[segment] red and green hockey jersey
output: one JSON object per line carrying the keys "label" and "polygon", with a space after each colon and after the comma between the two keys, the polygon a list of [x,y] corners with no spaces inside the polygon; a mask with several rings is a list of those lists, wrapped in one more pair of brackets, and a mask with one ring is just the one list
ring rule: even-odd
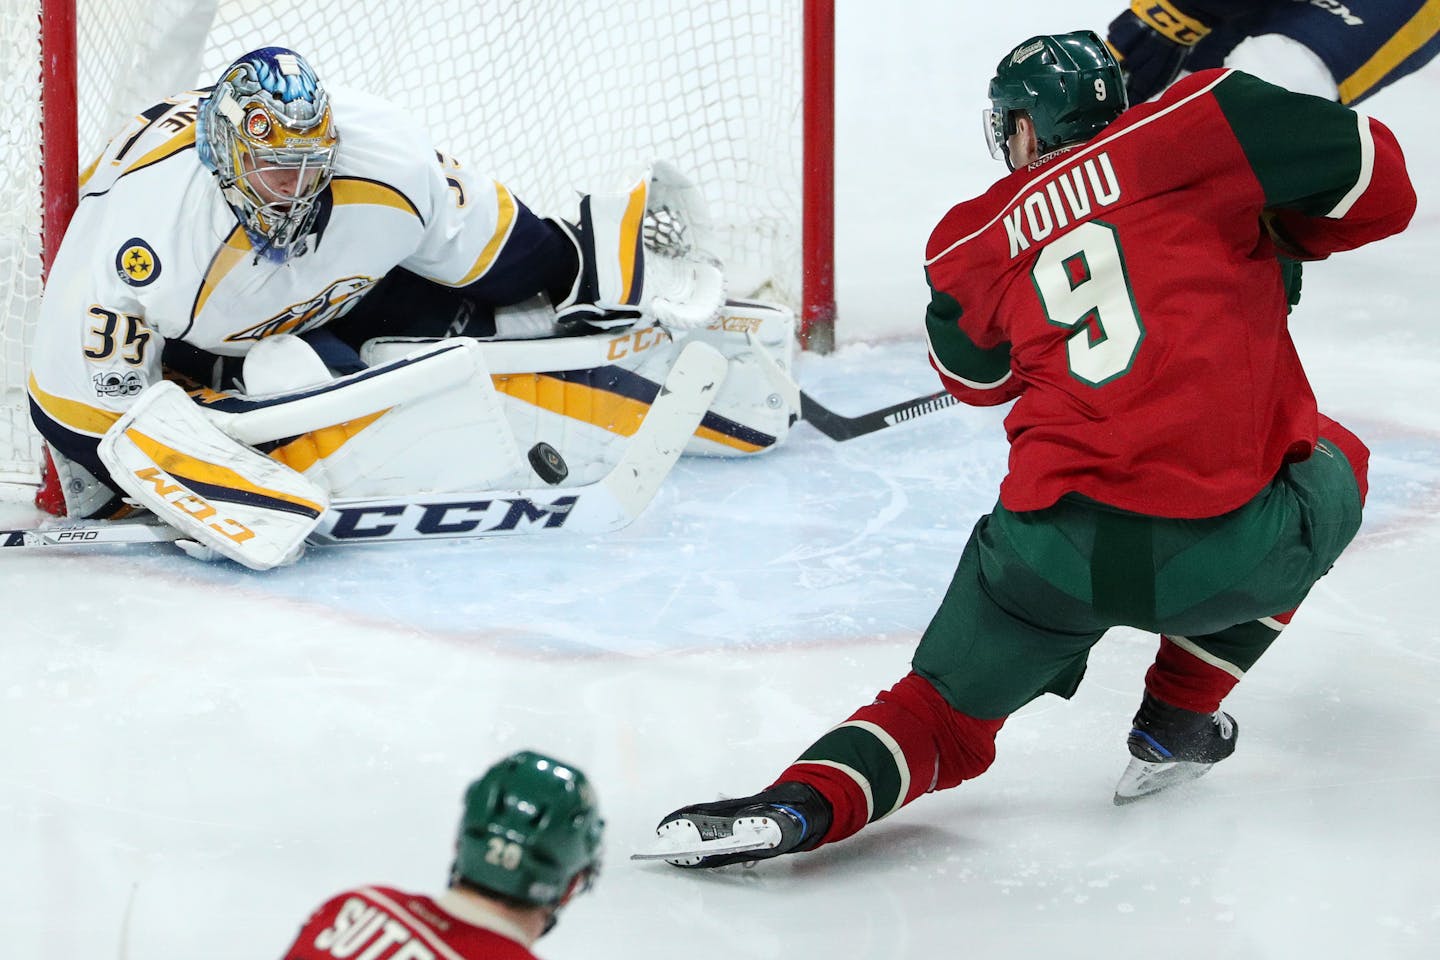
{"label": "red and green hockey jersey", "polygon": [[359,958],[366,960],[535,960],[534,955],[521,943],[524,935],[501,918],[478,907],[453,890],[435,899],[378,886],[353,889],[333,897],[314,912],[284,956],[286,960],[339,960]]}
{"label": "red and green hockey jersey", "polygon": [[1291,93],[1235,71],[1204,71],[1183,79],[1156,101],[1133,108],[1084,145],[1052,153],[949,211],[930,237],[925,263],[933,297],[926,318],[931,361],[949,392],[967,403],[986,406],[1018,398],[1005,422],[1012,452],[1000,499],[1008,510],[1038,510],[1073,492],[1128,511],[1177,518],[1213,517],[1244,504],[1271,481],[1284,462],[1308,458],[1316,441],[1317,405],[1287,330],[1288,300],[1274,236],[1284,237],[1289,252],[1312,260],[1402,231],[1415,210],[1415,198],[1398,144],[1386,126],[1327,100]]}

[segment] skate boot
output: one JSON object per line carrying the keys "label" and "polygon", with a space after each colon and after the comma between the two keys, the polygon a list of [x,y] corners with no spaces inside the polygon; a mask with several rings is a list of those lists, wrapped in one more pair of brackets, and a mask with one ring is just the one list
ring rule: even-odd
{"label": "skate boot", "polygon": [[1230,756],[1234,752],[1239,727],[1229,714],[1219,711],[1209,714],[1186,710],[1163,703],[1146,692],[1127,741],[1132,758],[1115,789],[1114,804],[1126,804],[1174,785],[1196,779],[1206,773],[1213,764]]}
{"label": "skate boot", "polygon": [[662,859],[679,867],[708,868],[769,858],[815,847],[830,827],[832,812],[827,801],[810,785],[787,781],[748,797],[687,806],[667,815],[656,828],[657,840],[653,850],[633,855],[632,859]]}

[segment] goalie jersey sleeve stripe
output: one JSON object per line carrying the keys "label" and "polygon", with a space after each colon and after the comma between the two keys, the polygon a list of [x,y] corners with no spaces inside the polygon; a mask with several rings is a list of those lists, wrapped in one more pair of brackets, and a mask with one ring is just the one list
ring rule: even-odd
{"label": "goalie jersey sleeve stripe", "polygon": [[458,286],[467,286],[485,276],[494,265],[515,226],[517,218],[517,202],[509,190],[498,181],[494,181],[494,186],[497,194],[498,212],[495,231],[468,272],[459,282]]}
{"label": "goalie jersey sleeve stripe", "polygon": [[121,414],[77,401],[54,395],[43,390],[32,373],[29,380],[29,392],[33,407],[38,409],[46,418],[66,430],[96,438],[102,435],[120,418]]}
{"label": "goalie jersey sleeve stripe", "polygon": [[355,177],[337,177],[332,180],[331,189],[335,205],[358,204],[367,204],[391,207],[412,214],[424,224],[424,218],[414,203],[400,191],[391,185],[370,179]]}
{"label": "goalie jersey sleeve stripe", "polygon": [[160,162],[185,150],[195,148],[196,134],[194,125],[190,125],[168,141],[142,156],[126,168],[122,176],[130,174]]}
{"label": "goalie jersey sleeve stripe", "polygon": [[[80,200],[103,195],[109,192],[120,178],[152,166],[195,147],[195,128],[191,125],[167,141],[138,158],[122,171],[106,179],[93,191],[85,190],[105,159],[105,155],[99,156],[82,171],[78,179],[81,190]],[[110,165],[116,165],[119,160],[112,160]]]}
{"label": "goalie jersey sleeve stripe", "polygon": [[[1434,44],[1440,32],[1440,0],[1426,0],[1423,6],[1361,66],[1337,84],[1342,103],[1352,104],[1402,75],[1416,69],[1415,63],[1402,71],[1401,65]],[[1432,54],[1416,58],[1420,64],[1428,61]]]}
{"label": "goalie jersey sleeve stripe", "polygon": [[184,339],[193,327],[197,318],[212,294],[227,274],[238,265],[254,249],[242,226],[237,223],[215,252],[197,291],[186,326],[177,339]]}

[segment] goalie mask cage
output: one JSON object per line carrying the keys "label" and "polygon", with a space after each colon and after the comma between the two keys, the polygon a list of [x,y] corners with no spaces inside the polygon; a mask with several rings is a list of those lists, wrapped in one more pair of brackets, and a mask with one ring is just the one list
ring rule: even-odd
{"label": "goalie mask cage", "polygon": [[[832,343],[833,0],[447,0],[418,4],[403,0],[155,0],[121,9],[111,0],[4,0],[0,20],[0,297],[0,484],[36,481],[42,449],[27,417],[26,359],[46,269],[75,205],[77,172],[131,116],[169,95],[212,83],[224,66],[245,51],[267,45],[288,46],[307,56],[326,85],[368,90],[411,110],[430,132],[437,147],[473,169],[500,180],[540,213],[572,216],[577,190],[608,187],[616,171],[652,159],[669,159],[699,185],[715,225],[715,251],[725,261],[729,294],[781,300],[799,311],[805,345],[824,350]],[[343,105],[336,119],[343,143]]]}

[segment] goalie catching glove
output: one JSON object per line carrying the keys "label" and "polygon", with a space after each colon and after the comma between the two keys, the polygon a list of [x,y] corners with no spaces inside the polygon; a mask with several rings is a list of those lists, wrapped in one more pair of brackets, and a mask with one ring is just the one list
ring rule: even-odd
{"label": "goalie catching glove", "polygon": [[582,196],[578,224],[562,224],[578,248],[581,266],[571,294],[555,308],[560,320],[578,320],[597,327],[617,326],[652,319],[668,327],[686,329],[702,326],[716,317],[724,303],[724,283],[719,261],[706,251],[710,223],[697,187],[669,164],[661,161],[628,178],[622,190]]}

